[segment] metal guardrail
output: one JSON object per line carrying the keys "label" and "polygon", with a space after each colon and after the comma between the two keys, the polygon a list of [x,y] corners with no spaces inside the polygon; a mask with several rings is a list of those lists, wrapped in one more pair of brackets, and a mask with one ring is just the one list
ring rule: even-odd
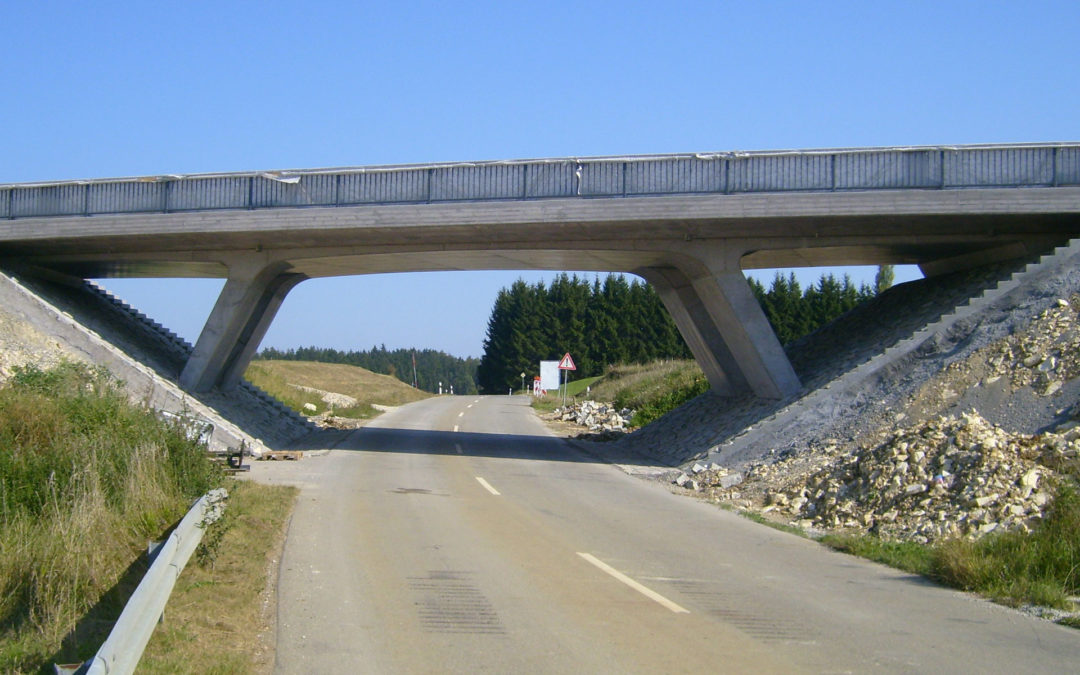
{"label": "metal guardrail", "polygon": [[738,152],[477,162],[162,176],[0,185],[0,219],[59,216],[253,209],[292,207],[505,200],[774,192],[1080,186],[1080,144],[1074,143],[1025,144],[843,149],[806,151]]}
{"label": "metal guardrail", "polygon": [[74,669],[56,666],[56,672],[96,675],[127,675],[133,673],[152,634],[163,613],[177,578],[200,542],[206,525],[216,521],[223,514],[228,493],[223,487],[207,493],[196,502],[166,540],[156,549],[153,562],[129,600],[109,635],[98,651],[95,657]]}

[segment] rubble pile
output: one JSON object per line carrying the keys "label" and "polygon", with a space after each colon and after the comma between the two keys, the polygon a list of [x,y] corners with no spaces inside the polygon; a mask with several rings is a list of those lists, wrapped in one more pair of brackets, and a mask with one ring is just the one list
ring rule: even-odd
{"label": "rubble pile", "polygon": [[1069,300],[1059,299],[1055,306],[1041,313],[1030,329],[1001,341],[994,345],[987,361],[994,371],[988,379],[993,381],[1001,377],[1008,377],[1014,388],[1030,387],[1044,396],[1049,396],[1057,392],[1065,382],[1080,376],[1080,327],[1077,323],[1076,307],[1080,307],[1080,296],[1075,295]]}
{"label": "rubble pile", "polygon": [[[730,470],[715,463],[704,465],[700,463],[695,463],[690,470],[690,474],[683,472],[678,472],[672,481],[675,485],[689,490],[696,491],[706,488],[725,489],[733,488],[743,482],[745,476],[740,472]],[[727,495],[735,498],[739,496],[736,491]]]}
{"label": "rubble pile", "polygon": [[[738,475],[718,466],[697,466],[674,479],[680,487],[808,529],[868,531],[884,538],[926,543],[953,536],[975,537],[1001,530],[1029,530],[1043,515],[1059,472],[1080,473],[1080,405],[1067,408],[1075,399],[1059,400],[1080,374],[1080,327],[1077,322],[1080,295],[1059,300],[1024,329],[986,346],[968,359],[954,363],[927,384],[905,412],[898,412],[888,427],[857,444],[832,439],[778,459],[753,462]],[[1055,402],[1054,431],[1033,435],[1009,431],[989,422],[975,410],[958,415],[943,412],[964,393],[991,386],[996,391],[1030,390],[1036,398]],[[912,410],[920,410],[903,430],[896,427]]]}
{"label": "rubble pile", "polygon": [[[322,401],[332,408],[346,408],[358,405],[359,401],[355,398],[344,394],[322,390],[312,387],[294,384],[290,383],[290,386],[302,391],[313,393],[320,395]],[[305,410],[311,404],[305,404]],[[314,405],[311,410],[314,412]]]}
{"label": "rubble pile", "polygon": [[[976,537],[1001,529],[1030,530],[1050,501],[1056,471],[1080,461],[1080,425],[1073,421],[1056,431],[1033,436],[1007,432],[974,413],[934,419],[901,432],[881,434],[880,442],[796,480],[764,493],[764,513],[775,511],[803,528],[844,529],[871,532],[886,539],[901,539],[926,543],[954,536]],[[784,461],[747,470],[747,479],[768,484],[773,475],[785,473]]]}
{"label": "rubble pile", "polygon": [[616,437],[628,431],[634,411],[626,408],[616,409],[613,404],[596,402],[591,400],[586,400],[555,409],[552,414],[551,419],[571,423],[585,428],[594,435],[600,435],[606,437]]}

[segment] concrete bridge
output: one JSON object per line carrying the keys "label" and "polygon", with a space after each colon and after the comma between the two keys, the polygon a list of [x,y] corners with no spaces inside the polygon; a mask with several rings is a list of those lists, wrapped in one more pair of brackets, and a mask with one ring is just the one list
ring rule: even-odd
{"label": "concrete bridge", "polygon": [[801,386],[741,272],[751,268],[870,264],[918,264],[928,276],[1027,254],[1080,233],[1080,143],[859,149],[579,158],[167,176],[0,185],[0,263],[65,277],[215,277],[227,280],[180,379],[188,390],[230,389],[237,384],[288,291],[312,277],[434,270],[527,269],[632,272],[654,285],[715,390],[725,395],[751,391],[761,397],[783,398]]}

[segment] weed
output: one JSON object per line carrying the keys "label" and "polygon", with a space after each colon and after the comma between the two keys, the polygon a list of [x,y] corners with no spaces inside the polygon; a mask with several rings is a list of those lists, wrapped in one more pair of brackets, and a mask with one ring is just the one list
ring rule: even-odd
{"label": "weed", "polygon": [[719,506],[726,510],[734,512],[756,523],[784,532],[804,538],[808,537],[806,531],[801,528],[794,525],[774,521],[754,511],[748,510],[737,509],[721,502]]}
{"label": "weed", "polygon": [[837,550],[878,562],[913,573],[934,578],[934,552],[931,547],[913,542],[887,541],[872,535],[830,534],[820,538],[821,542]]}

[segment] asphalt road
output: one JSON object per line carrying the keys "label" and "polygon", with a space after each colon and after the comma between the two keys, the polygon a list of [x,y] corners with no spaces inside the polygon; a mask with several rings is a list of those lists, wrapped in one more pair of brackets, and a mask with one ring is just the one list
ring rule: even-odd
{"label": "asphalt road", "polygon": [[523,397],[454,397],[430,399],[395,410],[347,436],[330,454],[296,462],[254,463],[254,479],[302,486],[280,566],[276,672],[284,673],[347,672],[393,673],[568,672],[609,673],[740,672],[1075,672],[1080,670],[1080,633],[929,583],[916,577],[837,553],[804,539],[765,527],[596,462],[562,440],[550,437]]}

